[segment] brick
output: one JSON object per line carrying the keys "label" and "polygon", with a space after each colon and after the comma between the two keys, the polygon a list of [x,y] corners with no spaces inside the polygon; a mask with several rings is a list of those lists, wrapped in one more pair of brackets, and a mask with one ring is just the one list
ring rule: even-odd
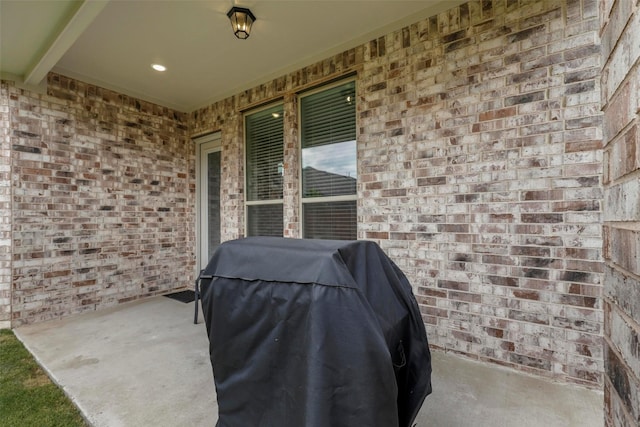
{"label": "brick", "polygon": [[634,88],[631,82],[627,82],[617,90],[617,92],[609,102],[605,111],[605,118],[604,135],[606,140],[610,140],[617,136],[619,132],[631,122],[636,110],[638,106],[638,102],[635,97]]}
{"label": "brick", "polygon": [[545,99],[545,91],[537,91],[539,92],[534,92],[526,94],[509,97],[505,99],[505,105],[510,106],[528,103],[539,101]]}
{"label": "brick", "polygon": [[605,188],[605,203],[610,209],[605,210],[605,221],[632,221],[638,218],[640,211],[640,179],[626,181]]}
{"label": "brick", "polygon": [[524,223],[558,223],[563,221],[563,217],[562,214],[544,213],[540,213],[538,214],[522,214],[521,218]]}
{"label": "brick", "polygon": [[450,289],[460,291],[468,291],[469,289],[469,285],[465,283],[448,280],[439,280],[438,282],[438,286],[439,288]]}
{"label": "brick", "polygon": [[608,265],[605,269],[605,280],[604,278],[605,288],[604,293],[610,301],[615,301],[617,308],[630,318],[635,319],[640,318],[640,288],[637,284],[632,276],[626,274]]}
{"label": "brick", "polygon": [[637,130],[637,125],[634,125],[625,130],[623,134],[609,143],[607,161],[607,173],[605,177],[605,182],[615,181],[636,170],[640,169],[640,136]]}
{"label": "brick", "polygon": [[623,228],[619,228],[612,225],[607,225],[604,227],[605,239],[604,255],[607,260],[628,272],[636,275],[640,275],[640,231],[638,230]]}

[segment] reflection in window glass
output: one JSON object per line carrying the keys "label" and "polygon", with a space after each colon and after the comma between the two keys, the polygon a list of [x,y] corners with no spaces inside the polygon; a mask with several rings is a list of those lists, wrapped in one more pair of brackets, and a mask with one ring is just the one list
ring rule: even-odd
{"label": "reflection in window glass", "polygon": [[302,149],[303,197],[329,197],[356,194],[356,141],[348,141],[339,143],[306,148]]}

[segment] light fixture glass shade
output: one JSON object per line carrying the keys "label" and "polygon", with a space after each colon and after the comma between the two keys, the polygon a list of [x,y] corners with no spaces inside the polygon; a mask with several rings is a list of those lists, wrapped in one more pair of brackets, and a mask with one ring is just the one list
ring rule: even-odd
{"label": "light fixture glass shade", "polygon": [[237,38],[242,39],[246,39],[249,37],[251,28],[253,23],[256,19],[255,17],[249,9],[237,7],[233,6],[227,14],[230,20],[232,27],[233,31]]}

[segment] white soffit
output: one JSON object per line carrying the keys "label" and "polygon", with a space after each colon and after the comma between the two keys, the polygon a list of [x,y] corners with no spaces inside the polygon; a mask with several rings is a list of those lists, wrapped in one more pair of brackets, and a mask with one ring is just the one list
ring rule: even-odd
{"label": "white soffit", "polygon": [[[37,85],[50,70],[90,83],[181,111],[189,112],[278,77],[459,5],[466,0],[243,0],[85,0],[0,0],[0,29],[2,38],[0,70],[4,79],[8,75],[20,76],[26,84]],[[250,8],[257,18],[248,40],[239,40],[233,35],[226,13],[233,4]],[[159,73],[150,68],[152,62],[167,66],[167,72]]]}

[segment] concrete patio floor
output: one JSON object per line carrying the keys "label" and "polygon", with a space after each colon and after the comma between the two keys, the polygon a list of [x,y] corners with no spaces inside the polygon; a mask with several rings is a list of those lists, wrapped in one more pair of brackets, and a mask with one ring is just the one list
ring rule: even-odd
{"label": "concrete patio floor", "polygon": [[[16,328],[15,333],[52,377],[79,407],[89,422],[95,427],[146,426],[214,426],[217,418],[217,409],[213,377],[208,352],[208,341],[202,318],[197,326],[193,324],[193,303],[184,303],[164,297],[156,297],[120,306],[54,321]],[[603,427],[603,396],[601,392],[552,382],[499,367],[476,362],[440,352],[433,352],[433,394],[427,398],[416,421],[418,427],[539,427]]]}

